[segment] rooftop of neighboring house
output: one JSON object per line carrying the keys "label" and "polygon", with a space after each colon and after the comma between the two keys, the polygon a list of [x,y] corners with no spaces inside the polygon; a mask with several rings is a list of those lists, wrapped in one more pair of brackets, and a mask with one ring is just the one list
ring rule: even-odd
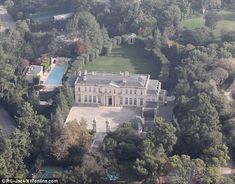
{"label": "rooftop of neighboring house", "polygon": [[36,75],[40,74],[43,70],[43,67],[39,65],[31,65],[28,69],[26,73],[26,75]]}

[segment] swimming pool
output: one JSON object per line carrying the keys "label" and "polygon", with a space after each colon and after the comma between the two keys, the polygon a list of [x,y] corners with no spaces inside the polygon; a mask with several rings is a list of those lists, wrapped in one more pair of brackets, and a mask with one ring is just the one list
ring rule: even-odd
{"label": "swimming pool", "polygon": [[45,83],[45,84],[50,85],[60,85],[62,81],[62,79],[67,67],[67,64],[56,64],[55,66],[50,73]]}

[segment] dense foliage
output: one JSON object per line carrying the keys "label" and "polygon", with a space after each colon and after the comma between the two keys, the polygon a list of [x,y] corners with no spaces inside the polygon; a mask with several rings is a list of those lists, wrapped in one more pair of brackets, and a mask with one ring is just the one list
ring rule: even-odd
{"label": "dense foliage", "polygon": [[[138,179],[147,183],[159,181],[163,175],[169,183],[189,183],[195,181],[199,183],[234,183],[231,179],[222,177],[218,167],[226,166],[229,160],[234,161],[235,155],[235,119],[234,102],[228,102],[223,93],[226,85],[232,81],[235,75],[235,68],[232,60],[235,56],[235,31],[228,31],[220,33],[218,39],[213,31],[221,17],[218,12],[222,9],[235,7],[234,1],[226,0],[111,0],[107,3],[93,0],[44,0],[40,1],[30,0],[2,0],[16,21],[16,30],[7,30],[5,34],[7,39],[0,42],[0,101],[16,121],[16,129],[13,135],[5,137],[0,133],[0,177],[10,177],[25,178],[33,164],[41,157],[49,156],[51,160],[60,164],[64,162],[71,166],[62,177],[63,183],[88,183],[103,183],[104,169],[107,165],[122,170],[128,169],[133,180]],[[66,82],[52,94],[53,104],[47,112],[42,112],[38,103],[39,98],[35,96],[36,87],[26,84],[22,78],[22,72],[21,60],[34,64],[43,53],[49,56],[67,56],[75,58],[70,67],[77,73],[84,64],[103,51],[108,55],[111,49],[110,42],[118,42],[130,33],[136,33],[138,37],[137,41],[144,40],[144,48],[149,54],[145,57],[151,57],[161,62],[162,69],[159,78],[170,93],[176,95],[176,102],[174,110],[174,122],[166,122],[162,118],[157,119],[152,129],[140,135],[135,130],[130,123],[125,123],[114,132],[107,135],[101,147],[101,159],[86,155],[91,138],[83,123],[72,122],[72,126],[62,129],[64,121],[73,103],[73,92]],[[71,19],[60,21],[33,22],[31,18],[32,14],[37,15],[44,11],[48,13],[54,9],[74,13]],[[196,15],[200,15],[205,18],[205,26],[200,28],[184,28],[181,23],[183,19]],[[71,42],[67,44],[57,38],[62,35]],[[115,40],[108,37],[118,36]]]}

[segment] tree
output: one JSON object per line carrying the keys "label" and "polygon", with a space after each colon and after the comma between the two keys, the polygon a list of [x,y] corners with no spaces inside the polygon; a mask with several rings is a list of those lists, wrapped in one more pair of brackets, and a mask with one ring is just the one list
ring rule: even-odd
{"label": "tree", "polygon": [[221,17],[218,13],[212,12],[213,13],[208,13],[205,17],[205,25],[210,28],[213,29],[214,29],[217,23],[221,18]]}
{"label": "tree", "polygon": [[211,74],[212,79],[213,79],[215,80],[217,85],[223,84],[223,83],[229,76],[229,75],[228,71],[223,68],[219,67],[218,67],[212,71]]}
{"label": "tree", "polygon": [[155,122],[154,127],[149,133],[148,137],[150,137],[150,138],[154,143],[156,145],[162,144],[164,149],[166,152],[170,152],[173,150],[173,146],[176,144],[177,138],[175,132],[176,134],[176,129],[172,124],[168,123],[162,118],[157,118]]}
{"label": "tree", "polygon": [[197,28],[190,30],[186,30],[182,31],[182,32],[179,38],[180,42],[184,43],[185,44],[190,44],[188,43],[195,45],[203,45],[207,44],[212,41],[212,34],[208,29],[204,28]]}
{"label": "tree", "polygon": [[83,149],[87,150],[92,137],[87,129],[86,124],[87,123],[83,120],[82,120],[79,122],[75,121],[77,120],[72,120],[74,121],[68,122],[66,124],[62,131],[61,129],[61,134],[57,136],[57,137],[53,143],[51,150],[52,153],[56,159],[60,160],[66,157],[69,153],[69,149],[74,146],[77,146]]}
{"label": "tree", "polygon": [[104,172],[102,167],[100,163],[97,162],[93,156],[91,156],[85,155],[83,160],[81,166],[76,166],[62,174],[62,178],[61,179],[62,183],[79,184],[101,184],[105,183],[104,176]]}
{"label": "tree", "polygon": [[168,6],[166,10],[163,10],[159,17],[158,21],[158,25],[160,28],[162,32],[166,31],[167,28],[171,26],[174,26],[175,29],[179,24],[181,17],[181,12],[178,6],[176,5],[171,5],[169,6]]}
{"label": "tree", "polygon": [[86,50],[90,52],[91,48],[96,48],[96,47],[101,45],[102,43],[102,35],[101,31],[100,26],[96,20],[96,19],[91,13],[84,11],[83,11],[74,15],[74,18],[69,21],[66,27],[67,27],[67,31],[72,35],[76,35],[76,37],[82,38],[81,42],[85,45]]}
{"label": "tree", "polygon": [[23,21],[17,21],[16,28],[21,34],[23,38],[25,35],[25,33],[30,31],[29,27],[26,21],[25,20]]}
{"label": "tree", "polygon": [[38,114],[34,112],[33,108],[30,103],[26,102],[24,102],[22,106],[23,107],[20,107],[18,111],[18,115],[16,116],[16,120],[18,124],[19,129],[22,131],[24,131],[29,132],[31,141],[31,148],[33,152],[35,152],[41,150],[44,145],[45,141],[44,143],[46,137],[45,136],[47,132],[47,127],[48,121],[45,117],[41,115],[36,115]]}
{"label": "tree", "polygon": [[162,145],[155,145],[152,141],[148,139],[144,139],[140,147],[140,155],[141,157],[136,159],[135,164],[134,162],[133,168],[136,173],[140,178],[144,178],[151,181],[156,181],[160,176],[164,174],[164,164],[165,164],[167,160],[165,154],[165,152]]}
{"label": "tree", "polygon": [[169,157],[170,168],[169,172],[166,178],[167,182],[177,184],[199,183],[218,183],[221,177],[221,175],[219,171],[219,168],[213,167],[209,167],[200,159],[192,159],[188,156],[187,155],[177,156],[176,155],[170,158]]}
{"label": "tree", "polygon": [[82,54],[86,53],[86,48],[84,44],[80,42],[82,41],[78,40],[75,44],[74,52],[78,55],[82,55]]}
{"label": "tree", "polygon": [[26,165],[24,164],[24,160],[29,154],[30,143],[29,136],[28,132],[24,132],[19,130],[20,129],[16,129],[13,135],[8,139],[6,139],[6,144],[7,146],[5,151],[3,155],[3,158],[5,162],[5,166],[3,166],[4,170],[7,170],[7,172],[4,177],[11,178],[9,177],[21,178],[25,178],[27,173]]}
{"label": "tree", "polygon": [[[226,155],[227,155],[227,149],[223,146],[222,135],[220,131],[219,120],[218,112],[215,107],[211,102],[210,98],[206,93],[201,93],[194,97],[190,98],[180,97],[178,100],[175,110],[175,114],[179,124],[178,131],[178,141],[176,146],[176,150],[183,154],[187,154],[193,157],[202,157],[206,160],[210,160],[210,164],[214,165],[215,164],[224,164],[224,160],[220,159],[221,155]],[[207,154],[207,150],[218,150],[212,154]],[[226,160],[229,158],[226,156],[225,159]],[[219,150],[216,148],[220,148]]]}

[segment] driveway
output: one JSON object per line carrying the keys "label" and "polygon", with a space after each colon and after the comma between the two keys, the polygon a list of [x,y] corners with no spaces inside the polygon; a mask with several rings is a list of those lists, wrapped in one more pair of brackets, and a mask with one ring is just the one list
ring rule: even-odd
{"label": "driveway", "polygon": [[15,121],[14,120],[2,106],[0,104],[0,127],[2,130],[3,135],[5,136],[13,133],[16,127]]}
{"label": "driveway", "polygon": [[12,16],[8,14],[6,8],[2,5],[0,5],[0,26],[1,24],[0,28],[0,32],[4,32],[7,29],[16,29],[16,24],[12,17],[10,17]]}

